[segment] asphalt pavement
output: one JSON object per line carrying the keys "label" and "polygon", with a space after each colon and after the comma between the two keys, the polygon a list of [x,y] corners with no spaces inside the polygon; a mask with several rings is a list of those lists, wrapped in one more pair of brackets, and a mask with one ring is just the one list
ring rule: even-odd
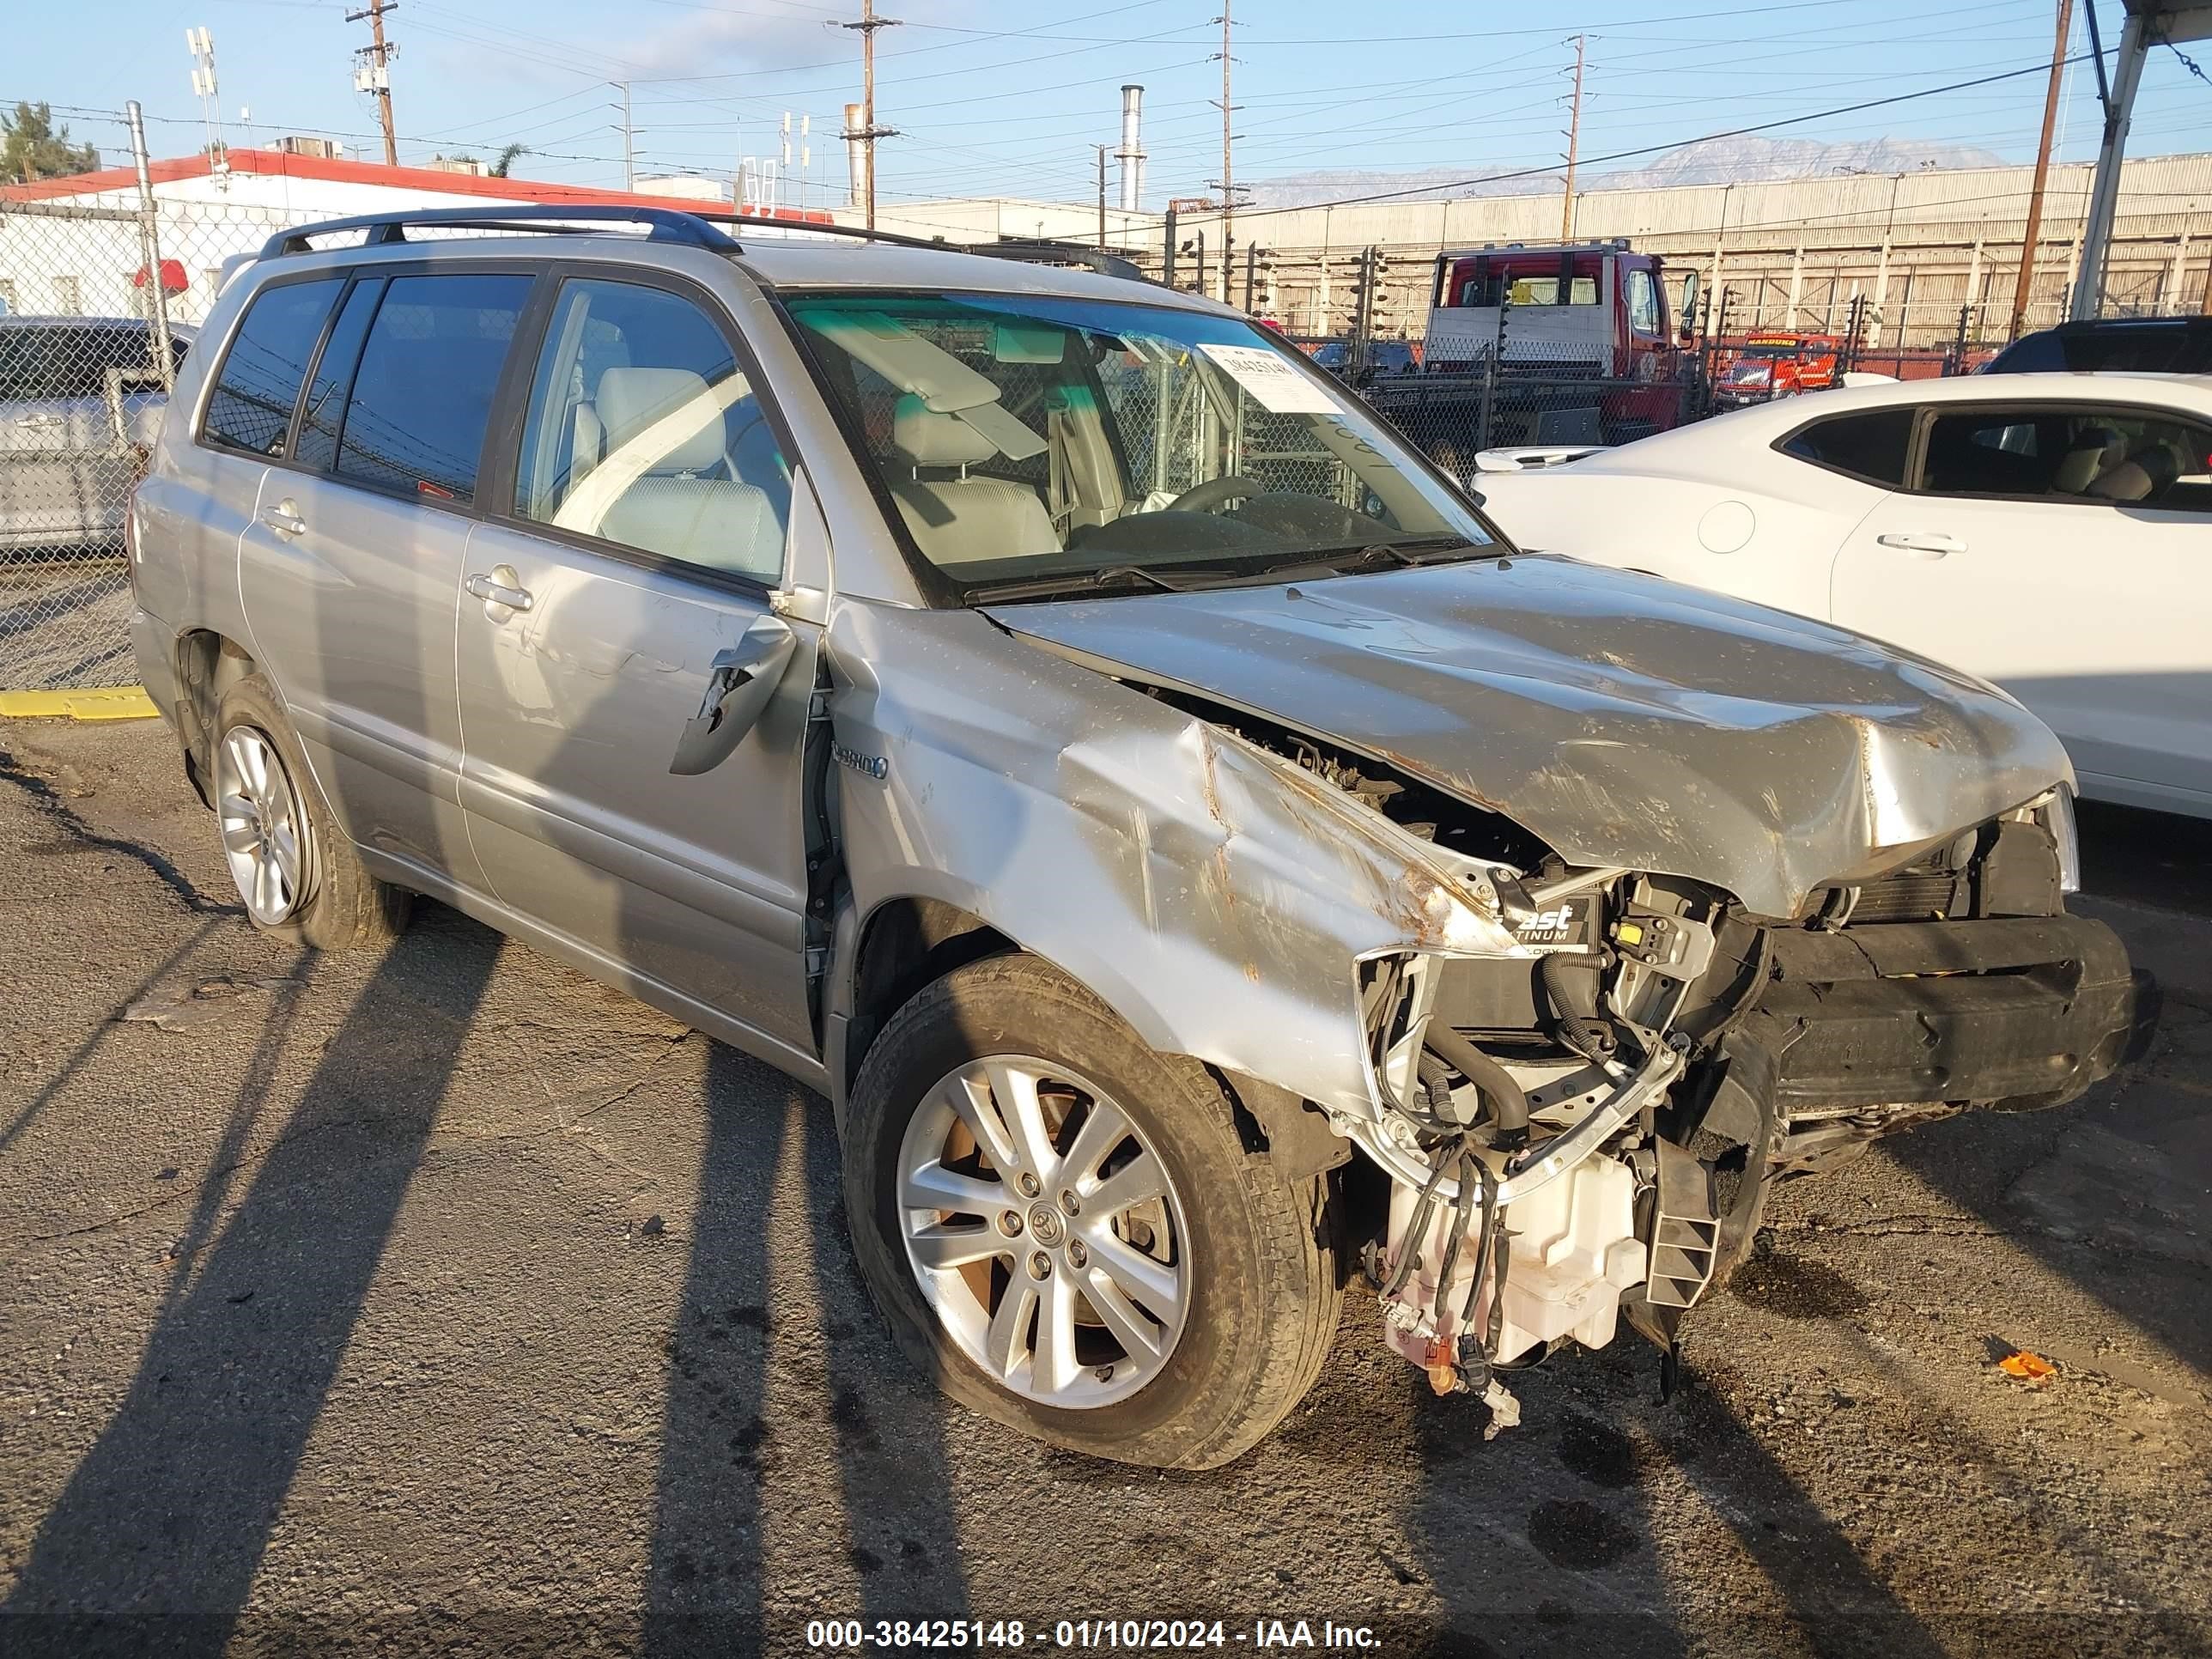
{"label": "asphalt pavement", "polygon": [[[2166,986],[2166,1027],[2147,1061],[2067,1109],[1938,1123],[1779,1194],[1756,1261],[1685,1326],[1685,1386],[1660,1404],[1656,1353],[1633,1336],[1521,1375],[1522,1425],[1486,1443],[1477,1407],[1431,1397],[1420,1376],[1381,1349],[1373,1300],[1355,1291],[1323,1380],[1279,1433],[1226,1471],[1164,1476],[1044,1450],[947,1404],[898,1358],[868,1306],[848,1250],[826,1104],[775,1073],[436,905],[386,954],[318,958],[263,940],[245,922],[164,728],[0,724],[0,1652],[738,1653],[805,1651],[811,1621],[981,1621],[985,1650],[1126,1651],[1126,1619],[1220,1620],[1221,1652],[1351,1626],[1385,1653],[1494,1655],[2165,1655],[2212,1650],[2212,904],[2200,826],[2147,815],[2085,811],[2091,899]],[[2015,1379],[1996,1361],[2024,1348],[2056,1367],[2041,1382]]]}

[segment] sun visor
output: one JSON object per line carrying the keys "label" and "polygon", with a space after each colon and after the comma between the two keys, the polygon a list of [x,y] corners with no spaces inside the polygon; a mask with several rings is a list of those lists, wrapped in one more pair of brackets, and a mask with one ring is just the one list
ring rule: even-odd
{"label": "sun visor", "polygon": [[958,409],[957,417],[989,439],[1006,457],[1016,460],[1027,459],[1046,452],[1048,442],[996,401]]}
{"label": "sun visor", "polygon": [[881,313],[854,312],[811,318],[808,325],[901,389],[919,395],[929,409],[939,413],[960,411],[981,404],[995,403],[1000,392],[991,380],[942,349]]}

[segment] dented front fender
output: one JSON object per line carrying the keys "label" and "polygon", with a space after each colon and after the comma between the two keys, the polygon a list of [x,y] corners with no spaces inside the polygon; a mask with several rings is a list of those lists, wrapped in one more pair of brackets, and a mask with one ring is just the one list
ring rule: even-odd
{"label": "dented front fender", "polygon": [[1486,883],[1305,771],[1223,730],[1008,635],[981,614],[845,602],[832,614],[829,638],[844,868],[859,915],[899,897],[957,904],[1085,983],[1153,1047],[1252,1075],[1362,1121],[1375,1116],[1355,1004],[1356,961],[1392,948],[1508,957],[1528,953],[1495,918]]}

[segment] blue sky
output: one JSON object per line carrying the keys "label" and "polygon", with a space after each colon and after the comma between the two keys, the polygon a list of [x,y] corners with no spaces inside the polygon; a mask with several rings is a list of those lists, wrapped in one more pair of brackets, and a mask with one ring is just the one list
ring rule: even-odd
{"label": "blue sky", "polygon": [[[1552,165],[1562,149],[1572,33],[1589,35],[1582,154],[1599,156],[2047,61],[2056,9],[2050,0],[1985,0],[1942,9],[1917,0],[1816,0],[1725,7],[1709,0],[1444,7],[1408,0],[1245,0],[1237,7],[1235,75],[1239,181],[1321,167],[1512,167]],[[773,154],[783,112],[811,115],[816,198],[839,183],[838,110],[859,92],[857,37],[829,24],[859,9],[817,0],[633,0],[621,9],[576,0],[403,0],[389,18],[402,160],[530,145],[519,175],[619,185],[623,171],[617,80],[629,80],[639,171],[729,173],[740,155]],[[1148,204],[1203,191],[1219,169],[1218,0],[1044,0],[1018,8],[978,0],[881,0],[902,25],[878,34],[878,119],[905,135],[882,145],[878,186],[889,197],[985,193],[1088,199],[1096,143],[1115,140],[1121,82],[1147,86]],[[368,37],[341,0],[107,0],[92,32],[82,9],[24,3],[9,22],[0,99],[49,100],[77,135],[119,153],[123,133],[97,112],[141,100],[156,154],[186,154],[202,141],[185,34],[196,23],[214,33],[227,134],[234,143],[290,130],[328,133],[379,155],[373,104],[352,90],[350,52]],[[2033,75],[1989,88],[1784,128],[1782,136],[1843,139],[1889,136],[1978,145],[2014,160],[2032,157],[2044,84]],[[2212,87],[2161,50],[2147,70],[2130,153],[2212,149]],[[2094,81],[2086,63],[2073,71],[2063,129],[2064,158],[2093,155],[2098,131]],[[2122,22],[2119,0],[2100,0],[2108,46]],[[2075,49],[2087,49],[2081,4],[2075,5]],[[2212,41],[2187,49],[2212,72]]]}

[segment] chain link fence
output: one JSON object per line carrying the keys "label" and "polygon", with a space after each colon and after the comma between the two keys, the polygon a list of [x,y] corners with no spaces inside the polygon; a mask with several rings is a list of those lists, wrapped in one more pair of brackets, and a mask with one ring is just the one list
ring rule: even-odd
{"label": "chain link fence", "polygon": [[223,263],[233,254],[254,250],[283,222],[279,215],[228,203],[165,204],[161,209],[0,200],[0,690],[65,689],[129,683],[137,678],[126,634],[131,600],[125,529],[130,500],[163,420],[175,375],[219,289]]}
{"label": "chain link fence", "polygon": [[1699,419],[1712,410],[1708,381],[1692,356],[1673,373],[1653,378],[1618,377],[1587,362],[1562,358],[1504,362],[1486,357],[1462,371],[1385,373],[1354,378],[1352,386],[1380,414],[1431,459],[1455,476],[1466,477],[1480,451],[1494,447],[1617,445]]}

